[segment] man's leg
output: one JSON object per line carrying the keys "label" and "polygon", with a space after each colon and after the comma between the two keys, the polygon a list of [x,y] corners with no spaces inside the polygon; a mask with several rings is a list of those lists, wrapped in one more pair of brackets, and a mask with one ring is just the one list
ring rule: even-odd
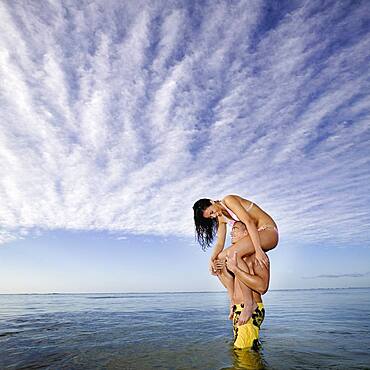
{"label": "man's leg", "polygon": [[[258,349],[259,345],[259,329],[262,322],[264,318],[264,310],[263,303],[259,302],[257,307],[254,311],[250,320],[248,320],[247,324],[240,326],[236,326],[234,323],[234,346],[238,348],[251,348]],[[242,309],[240,305],[236,305],[235,316],[236,321],[240,314]]]}

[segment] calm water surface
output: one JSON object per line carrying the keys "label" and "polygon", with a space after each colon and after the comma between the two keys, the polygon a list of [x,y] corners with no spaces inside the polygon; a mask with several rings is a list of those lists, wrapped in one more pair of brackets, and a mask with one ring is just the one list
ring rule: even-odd
{"label": "calm water surface", "polygon": [[261,330],[262,351],[233,351],[231,323],[227,318],[228,304],[226,293],[110,294],[4,295],[0,295],[0,369],[146,369],[366,369],[370,369],[370,289],[337,289],[325,290],[270,291],[265,295],[266,317]]}

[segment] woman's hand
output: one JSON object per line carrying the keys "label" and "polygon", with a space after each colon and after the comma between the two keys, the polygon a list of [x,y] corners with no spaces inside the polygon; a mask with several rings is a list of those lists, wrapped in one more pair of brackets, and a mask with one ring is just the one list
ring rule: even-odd
{"label": "woman's hand", "polygon": [[211,259],[209,263],[209,270],[211,274],[211,275],[216,276],[217,276],[217,270],[215,266],[215,261],[216,261],[215,259]]}
{"label": "woman's hand", "polygon": [[223,269],[226,265],[226,261],[225,260],[217,259],[211,259],[209,269],[212,275],[217,276]]}
{"label": "woman's hand", "polygon": [[209,269],[210,273],[214,276],[216,276],[221,272],[222,268],[220,265],[219,260],[216,258],[211,258],[209,265]]}
{"label": "woman's hand", "polygon": [[237,260],[237,252],[234,252],[232,256],[233,257],[226,257],[226,265],[227,269],[234,273],[238,267]]}
{"label": "woman's hand", "polygon": [[256,262],[262,267],[269,268],[269,259],[266,253],[260,248],[256,250],[255,255]]}
{"label": "woman's hand", "polygon": [[222,214],[221,216],[217,216],[218,221],[219,225],[222,223],[228,224],[226,223],[228,223],[228,219]]}
{"label": "woman's hand", "polygon": [[226,261],[225,259],[221,260],[222,259],[216,259],[214,262],[214,266],[216,270],[220,272],[224,269],[226,265]]}

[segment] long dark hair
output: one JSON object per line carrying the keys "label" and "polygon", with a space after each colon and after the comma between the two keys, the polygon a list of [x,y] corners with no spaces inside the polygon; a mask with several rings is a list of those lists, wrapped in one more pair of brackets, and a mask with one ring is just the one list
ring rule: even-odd
{"label": "long dark hair", "polygon": [[213,204],[210,199],[199,199],[193,206],[196,237],[204,252],[208,246],[209,248],[217,232],[218,226],[218,222],[217,218],[205,218],[203,215],[203,211]]}

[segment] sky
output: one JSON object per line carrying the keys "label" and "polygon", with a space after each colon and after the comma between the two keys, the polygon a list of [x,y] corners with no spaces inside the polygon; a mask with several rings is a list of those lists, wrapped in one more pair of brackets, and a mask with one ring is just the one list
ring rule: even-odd
{"label": "sky", "polygon": [[192,206],[198,198],[221,199],[229,194],[237,194],[256,203],[275,219],[280,231],[279,245],[269,253],[271,262],[271,289],[370,287],[370,123],[370,9],[366,0],[362,1],[187,1],[5,1],[0,1],[0,293],[222,291],[219,281],[208,273],[209,250],[204,253],[195,241]]}

